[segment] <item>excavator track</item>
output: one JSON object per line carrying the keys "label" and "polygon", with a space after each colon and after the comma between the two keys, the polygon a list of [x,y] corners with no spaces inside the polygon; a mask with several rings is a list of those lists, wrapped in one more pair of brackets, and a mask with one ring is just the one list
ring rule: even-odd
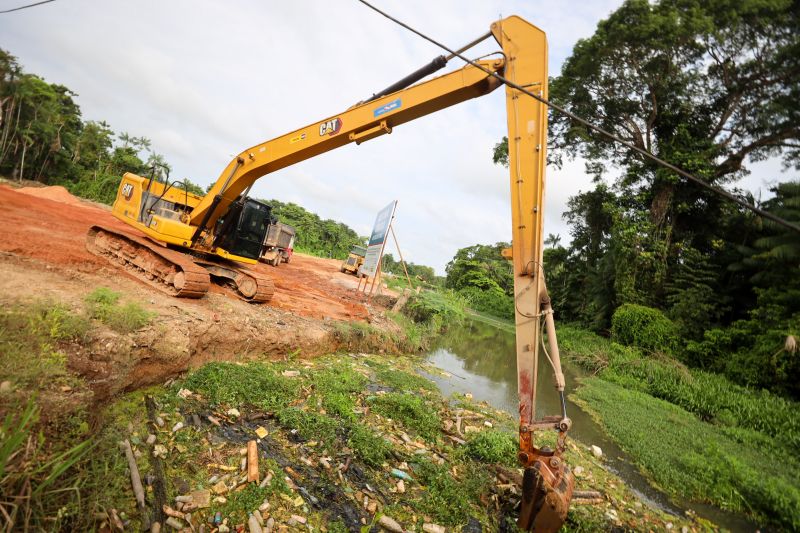
{"label": "excavator track", "polygon": [[119,266],[149,285],[172,296],[190,298],[202,298],[207,292],[210,285],[210,277],[207,270],[193,261],[189,256],[158,245],[146,239],[100,226],[93,226],[88,230],[86,245],[89,252],[105,258],[114,265]]}
{"label": "excavator track", "polygon": [[271,278],[254,270],[227,262],[212,262],[201,259],[196,259],[196,264],[201,266],[215,279],[230,287],[233,292],[241,299],[251,303],[262,303],[270,300],[274,293],[274,284]]}

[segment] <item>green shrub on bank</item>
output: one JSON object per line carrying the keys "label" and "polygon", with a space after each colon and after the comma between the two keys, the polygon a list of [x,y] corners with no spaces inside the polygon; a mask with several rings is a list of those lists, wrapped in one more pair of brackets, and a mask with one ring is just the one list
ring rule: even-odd
{"label": "green shrub on bank", "polygon": [[670,402],[696,415],[702,420],[726,426],[756,430],[800,451],[800,404],[764,390],[752,390],[732,382],[724,376],[688,368],[674,359],[664,356],[658,357],[646,356],[638,349],[617,344],[594,334],[567,326],[562,326],[558,328],[559,341],[563,354],[571,361],[607,380]]}
{"label": "green shrub on bank", "polygon": [[612,317],[612,338],[623,345],[639,347],[647,351],[661,351],[669,354],[674,353],[679,344],[678,330],[674,323],[659,310],[644,306],[633,304],[624,304],[615,311]]}
{"label": "green shrub on bank", "polygon": [[451,324],[461,324],[466,316],[466,301],[455,292],[448,290],[444,291],[423,291],[410,297],[402,312],[418,323],[430,323],[445,327]]}
{"label": "green shrub on bank", "polygon": [[494,286],[487,289],[471,286],[461,288],[458,292],[467,301],[470,308],[476,311],[488,314],[496,317],[510,320],[514,318],[514,301],[512,297],[507,295],[499,286]]}

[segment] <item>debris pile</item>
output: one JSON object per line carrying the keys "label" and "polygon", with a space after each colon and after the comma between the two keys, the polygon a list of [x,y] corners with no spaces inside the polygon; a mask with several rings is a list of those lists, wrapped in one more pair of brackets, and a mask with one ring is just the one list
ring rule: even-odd
{"label": "debris pile", "polygon": [[[377,528],[389,532],[421,531],[430,532],[495,530],[514,523],[521,476],[515,465],[514,421],[498,411],[462,398],[449,402],[442,399],[432,383],[411,370],[396,368],[411,361],[356,355],[292,363],[211,363],[155,397],[146,398],[147,414],[138,427],[131,423],[129,440],[122,444],[129,461],[133,497],[130,508],[109,513],[105,524],[111,528],[215,532],[330,531],[357,531]],[[611,525],[626,525],[632,515],[615,504],[615,496],[596,490],[586,490],[576,499],[586,511],[578,510],[575,516],[587,515]],[[569,451],[584,460],[577,476],[593,489],[601,488],[608,476],[588,449],[573,445]]]}

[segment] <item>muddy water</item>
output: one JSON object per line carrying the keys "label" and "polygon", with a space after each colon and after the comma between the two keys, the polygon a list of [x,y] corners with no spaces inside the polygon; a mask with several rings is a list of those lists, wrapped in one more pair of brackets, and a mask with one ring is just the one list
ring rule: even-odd
{"label": "muddy water", "polygon": [[[471,393],[476,401],[483,401],[516,417],[518,403],[514,335],[482,322],[469,321],[464,325],[450,330],[438,339],[434,349],[428,355],[428,362],[452,375],[451,377],[431,376],[445,396],[455,393]],[[622,451],[586,413],[568,399],[567,412],[573,423],[569,437],[587,446],[598,445],[603,451],[607,468],[619,476],[641,499],[669,513],[682,515],[686,509],[691,509],[698,515],[734,532],[754,532],[757,527],[739,515],[725,512],[711,506],[682,502],[674,503],[668,496],[651,485]],[[538,392],[536,416],[560,414],[560,402],[553,385],[552,371],[544,357],[540,358],[537,386]],[[574,390],[582,372],[574,367],[565,364],[564,371],[567,383],[567,394]]]}

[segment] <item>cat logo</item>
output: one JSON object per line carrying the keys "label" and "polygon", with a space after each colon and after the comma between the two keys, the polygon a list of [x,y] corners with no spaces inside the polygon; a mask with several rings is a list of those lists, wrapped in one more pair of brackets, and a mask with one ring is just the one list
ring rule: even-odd
{"label": "cat logo", "polygon": [[340,131],[342,124],[342,119],[337,117],[333,119],[326,121],[320,124],[320,131],[319,129],[320,136],[326,136],[324,135],[332,136],[336,134]]}
{"label": "cat logo", "polygon": [[126,201],[130,200],[133,194],[133,190],[134,188],[132,184],[128,183],[127,183],[123,186],[122,191],[122,195]]}

